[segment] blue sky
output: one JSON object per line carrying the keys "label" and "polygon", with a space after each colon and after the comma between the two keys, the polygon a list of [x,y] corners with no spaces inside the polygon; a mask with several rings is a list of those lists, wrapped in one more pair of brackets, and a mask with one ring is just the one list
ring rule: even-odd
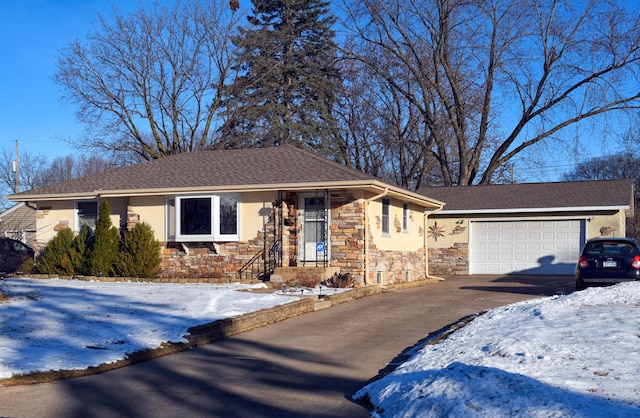
{"label": "blue sky", "polygon": [[87,34],[96,20],[98,12],[109,16],[112,4],[122,11],[134,10],[138,2],[131,0],[110,1],[106,0],[0,0],[0,55],[2,59],[0,69],[0,150],[15,150],[15,140],[19,141],[20,153],[45,154],[51,157],[68,155],[75,152],[64,140],[81,134],[82,126],[75,121],[73,105],[61,102],[60,88],[51,80],[55,70],[56,57],[61,49],[76,39],[85,40]]}
{"label": "blue sky", "polygon": [[[138,0],[0,0],[0,55],[2,59],[0,70],[0,153],[7,149],[13,153],[15,142],[19,141],[20,153],[44,154],[50,157],[63,156],[76,152],[65,140],[76,137],[82,133],[82,127],[74,119],[75,106],[62,102],[60,88],[51,80],[55,70],[56,57],[64,46],[77,39],[84,41],[96,20],[98,12],[109,17],[113,5],[124,13],[134,11],[141,2]],[[552,151],[556,158],[546,157],[551,169],[539,178],[533,176],[530,181],[556,180],[561,173],[570,169],[575,160],[564,153],[557,155]],[[525,171],[521,164],[516,164],[517,171],[532,175],[531,171]],[[594,155],[599,155],[603,152],[601,146],[595,149]],[[151,5],[154,0],[141,0]]]}

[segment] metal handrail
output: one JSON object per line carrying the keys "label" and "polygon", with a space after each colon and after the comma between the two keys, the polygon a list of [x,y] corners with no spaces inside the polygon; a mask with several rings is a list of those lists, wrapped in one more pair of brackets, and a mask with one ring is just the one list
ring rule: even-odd
{"label": "metal handrail", "polygon": [[248,270],[251,278],[254,269],[254,265],[256,261],[261,261],[260,257],[264,254],[264,249],[260,249],[257,253],[240,268],[237,272],[237,275],[241,281],[243,277]]}
{"label": "metal handrail", "polygon": [[[278,267],[281,262],[280,255],[280,242],[276,240],[267,253],[268,257],[264,258],[264,249],[261,249],[236,272],[240,280],[248,274],[249,279],[260,278],[265,279],[267,275],[273,273],[275,267]],[[259,274],[253,274],[257,270]],[[258,267],[256,270],[256,263]]]}

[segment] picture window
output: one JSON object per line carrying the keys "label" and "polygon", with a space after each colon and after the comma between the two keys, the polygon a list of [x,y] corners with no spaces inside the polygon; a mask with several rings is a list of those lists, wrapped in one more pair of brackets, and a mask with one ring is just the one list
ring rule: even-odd
{"label": "picture window", "polygon": [[224,195],[174,196],[168,200],[168,230],[170,239],[177,241],[192,242],[239,241],[239,209],[240,205],[239,196],[232,194]]}

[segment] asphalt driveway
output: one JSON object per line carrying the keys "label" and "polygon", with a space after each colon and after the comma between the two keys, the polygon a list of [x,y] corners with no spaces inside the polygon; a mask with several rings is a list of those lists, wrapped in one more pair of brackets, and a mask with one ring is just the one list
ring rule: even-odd
{"label": "asphalt driveway", "polygon": [[97,375],[28,386],[0,387],[0,416],[25,417],[269,417],[368,417],[368,409],[350,400],[351,395],[368,382],[390,371],[405,358],[406,352],[465,317],[490,308],[542,296],[571,293],[574,279],[570,276],[464,276],[429,285],[379,294],[291,319],[184,352]]}

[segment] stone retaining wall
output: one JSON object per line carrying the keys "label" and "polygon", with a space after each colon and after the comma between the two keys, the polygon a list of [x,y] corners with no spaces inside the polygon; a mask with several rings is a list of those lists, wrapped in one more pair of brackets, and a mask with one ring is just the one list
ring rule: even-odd
{"label": "stone retaining wall", "polygon": [[314,311],[315,300],[311,298],[302,298],[283,305],[244,314],[239,316],[216,321],[212,323],[195,327],[189,328],[190,335],[186,336],[191,346],[200,345],[216,341],[244,332],[306,313]]}

